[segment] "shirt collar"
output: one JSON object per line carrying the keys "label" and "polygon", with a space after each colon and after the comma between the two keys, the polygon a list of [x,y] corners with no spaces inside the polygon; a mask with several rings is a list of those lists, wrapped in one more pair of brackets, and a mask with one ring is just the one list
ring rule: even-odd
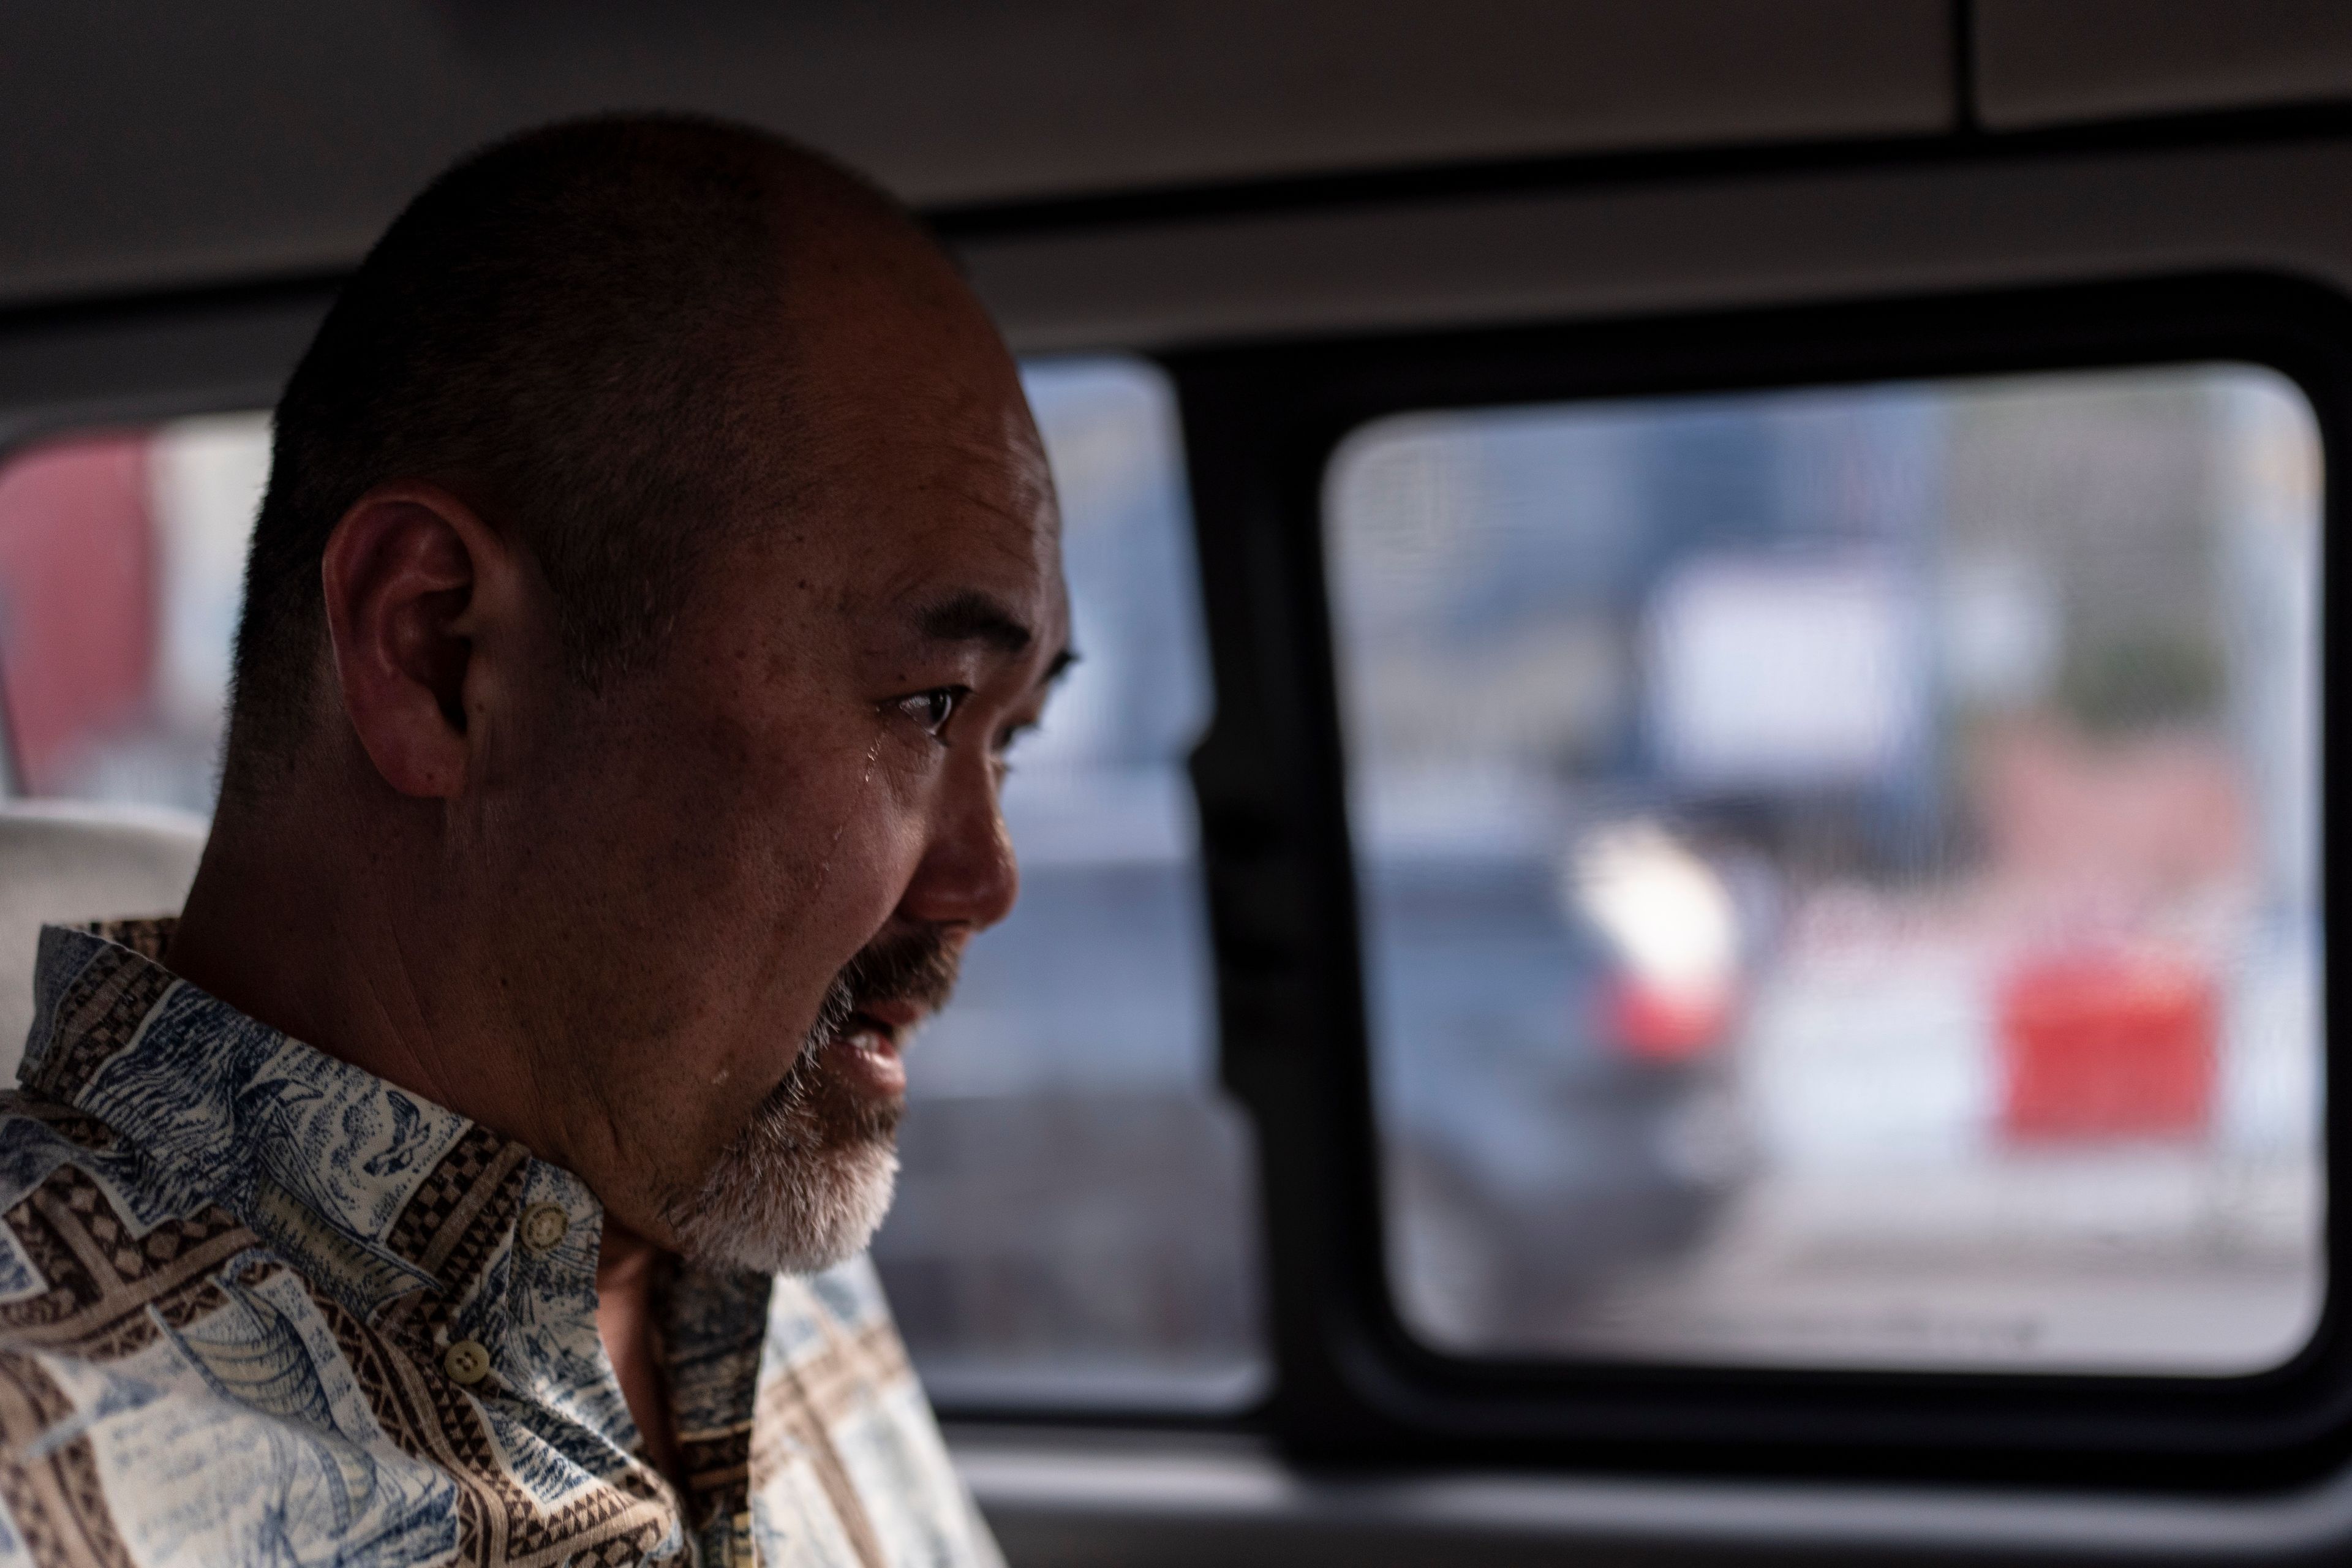
{"label": "shirt collar", "polygon": [[217,1203],[296,1261],[364,1319],[422,1290],[448,1305],[477,1297],[493,1266],[510,1253],[527,1184],[541,1196],[552,1180],[568,1211],[601,1219],[601,1209],[575,1177],[533,1159],[524,1146],[253,1019],[172,973],[159,962],[171,938],[172,921],[136,921],[43,929],[36,975],[36,1019],[18,1075],[24,1086],[99,1118],[151,1155],[158,1180]]}

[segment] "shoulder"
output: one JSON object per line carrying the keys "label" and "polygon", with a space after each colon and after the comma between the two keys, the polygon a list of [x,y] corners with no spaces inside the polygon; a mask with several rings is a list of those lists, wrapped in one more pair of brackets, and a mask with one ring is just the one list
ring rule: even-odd
{"label": "shoulder", "polygon": [[0,1564],[168,1564],[307,1560],[408,1563],[446,1560],[457,1548],[459,1507],[450,1479],[339,1419],[329,1381],[254,1330],[250,1317],[224,1324],[220,1314],[187,1334],[165,1331],[110,1358],[0,1345]]}
{"label": "shoulder", "polygon": [[[839,1518],[852,1541],[864,1541],[884,1560],[982,1565],[1001,1564],[995,1545],[953,1466],[870,1262],[862,1257],[812,1276],[780,1278],[772,1295],[753,1447],[752,1531],[770,1560],[780,1560],[776,1536],[824,1532],[810,1521]],[[822,1472],[836,1478],[831,1485],[817,1482]]]}
{"label": "shoulder", "polygon": [[860,1255],[815,1274],[779,1276],[772,1299],[772,1317],[803,1318],[843,1332],[896,1331],[895,1322],[877,1272],[867,1256]]}
{"label": "shoulder", "polygon": [[0,1347],[102,1357],[131,1319],[169,1312],[184,1296],[207,1290],[212,1268],[257,1244],[258,1238],[219,1206],[162,1179],[152,1162],[97,1118],[34,1094],[0,1092]]}
{"label": "shoulder", "polygon": [[[308,1559],[412,1563],[446,1559],[457,1546],[458,1500],[452,1478],[390,1439],[305,1280],[231,1224],[212,1232],[202,1216],[167,1219],[118,1250],[123,1268],[92,1245],[107,1227],[102,1201],[78,1210],[75,1168],[63,1165],[0,1234],[42,1277],[40,1289],[0,1304],[0,1563],[184,1564]],[[143,1243],[159,1235],[179,1240],[150,1250]]]}
{"label": "shoulder", "polygon": [[816,1361],[856,1363],[866,1384],[913,1382],[913,1374],[874,1266],[862,1256],[814,1275],[778,1277],[770,1298],[763,1373],[768,1376]]}
{"label": "shoulder", "polygon": [[0,1216],[10,1213],[57,1165],[83,1163],[126,1152],[119,1135],[100,1118],[36,1093],[12,1089],[0,1091]]}
{"label": "shoulder", "polygon": [[34,1094],[0,1093],[0,1563],[185,1563],[259,1560],[337,1519],[356,1521],[368,1500],[394,1505],[407,1526],[429,1492],[352,1417],[356,1389],[304,1281],[222,1207],[160,1182],[151,1162],[100,1121]]}

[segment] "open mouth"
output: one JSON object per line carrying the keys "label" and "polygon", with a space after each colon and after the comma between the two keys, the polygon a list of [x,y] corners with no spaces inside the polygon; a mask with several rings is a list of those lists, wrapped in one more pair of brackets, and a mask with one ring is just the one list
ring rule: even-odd
{"label": "open mouth", "polygon": [[906,1074],[900,1057],[901,1046],[920,1018],[920,1009],[898,1004],[882,1004],[853,1010],[826,1050],[835,1072],[856,1089],[878,1098],[894,1099],[905,1092]]}

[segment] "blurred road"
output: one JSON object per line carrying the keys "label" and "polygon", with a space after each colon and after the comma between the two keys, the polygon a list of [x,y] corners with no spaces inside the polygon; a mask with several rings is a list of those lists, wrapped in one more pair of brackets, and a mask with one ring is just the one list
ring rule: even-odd
{"label": "blurred road", "polygon": [[2011,1154],[1964,1165],[1763,1176],[1738,1195],[1705,1244],[1683,1258],[1626,1277],[1560,1322],[1556,1349],[1633,1357],[1861,1367],[2126,1370],[2223,1374],[2249,1372],[2290,1357],[2315,1326],[2326,1275],[2311,1246],[2320,1198],[2316,1172],[2305,1163],[2231,1163],[2181,1148]]}

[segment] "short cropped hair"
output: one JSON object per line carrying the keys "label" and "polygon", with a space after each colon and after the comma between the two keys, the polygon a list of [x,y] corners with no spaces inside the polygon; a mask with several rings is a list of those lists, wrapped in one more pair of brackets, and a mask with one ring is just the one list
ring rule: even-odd
{"label": "short cropped hair", "polygon": [[573,121],[525,134],[473,155],[439,177],[400,215],[341,289],[277,405],[270,479],[253,538],[236,651],[224,790],[252,790],[264,765],[287,760],[306,734],[325,629],[320,560],[335,525],[371,488],[402,479],[444,483],[530,552],[552,590],[565,667],[592,690],[647,662],[677,615],[697,566],[761,500],[777,500],[789,482],[791,442],[774,415],[794,396],[795,364],[782,321],[795,208],[905,217],[887,197],[813,154],[751,130],[686,118],[638,116]]}

